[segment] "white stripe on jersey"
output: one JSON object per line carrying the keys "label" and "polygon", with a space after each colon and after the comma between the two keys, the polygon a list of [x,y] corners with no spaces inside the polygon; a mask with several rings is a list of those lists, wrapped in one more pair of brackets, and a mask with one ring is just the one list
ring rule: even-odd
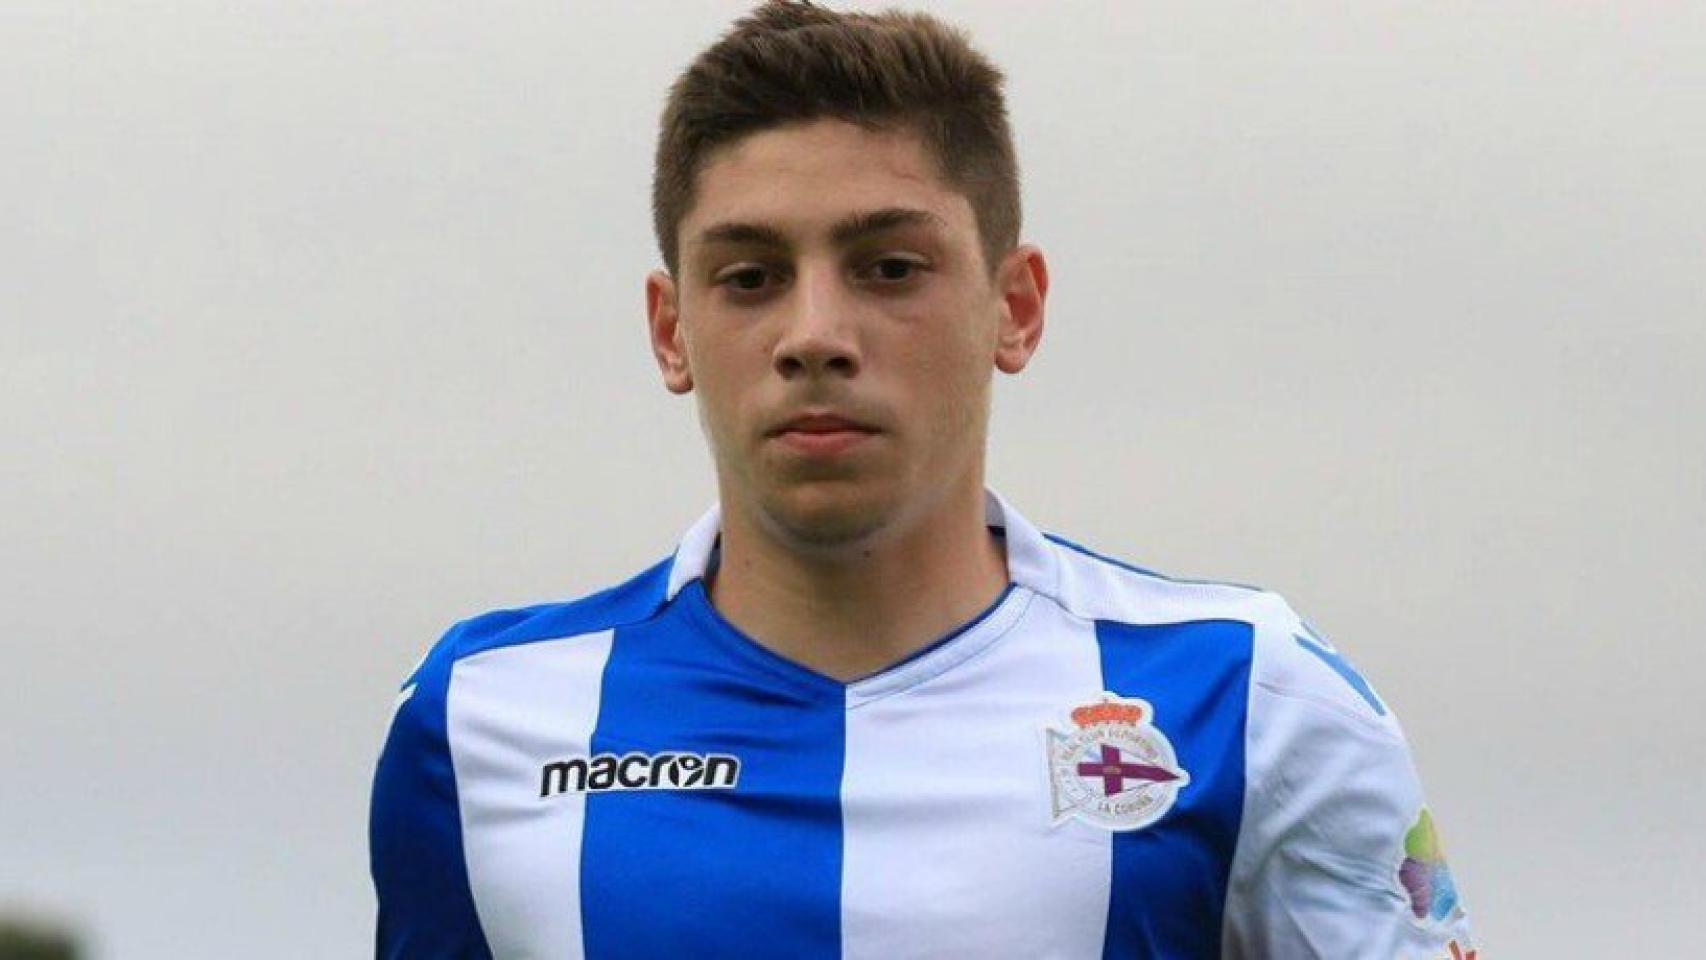
{"label": "white stripe on jersey", "polygon": [[843,791],[844,855],[842,930],[844,958],[919,957],[925,950],[944,957],[1100,957],[1106,924],[1111,835],[1077,820],[1051,827],[1043,729],[1065,725],[1064,706],[1096,700],[1103,687],[1094,625],[1065,615],[1056,604],[1021,587],[1007,602],[1023,601],[1023,618],[998,644],[988,645],[978,656],[901,694],[863,703],[848,711]]}
{"label": "white stripe on jersey", "polygon": [[463,836],[469,883],[483,929],[494,956],[568,960],[581,956],[580,864],[586,795],[568,792],[542,804],[536,792],[516,786],[539,782],[541,760],[588,754],[599,710],[602,675],[615,631],[606,630],[596,634],[487,650],[457,662],[451,676],[447,726],[461,803]]}

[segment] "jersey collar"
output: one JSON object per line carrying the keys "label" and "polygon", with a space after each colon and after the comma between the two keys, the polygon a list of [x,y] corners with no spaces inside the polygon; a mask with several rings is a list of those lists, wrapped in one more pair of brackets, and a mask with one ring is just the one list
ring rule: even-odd
{"label": "jersey collar", "polygon": [[[986,525],[1004,531],[1009,581],[1014,584],[1051,597],[1058,596],[1059,562],[1056,552],[1040,532],[994,491],[985,487],[984,496]],[[673,558],[664,602],[672,601],[683,587],[705,575],[716,547],[720,530],[720,507],[713,505],[683,536]]]}

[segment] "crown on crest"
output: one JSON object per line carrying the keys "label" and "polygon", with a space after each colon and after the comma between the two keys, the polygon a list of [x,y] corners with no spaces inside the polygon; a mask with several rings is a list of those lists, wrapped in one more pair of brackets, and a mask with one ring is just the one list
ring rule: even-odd
{"label": "crown on crest", "polygon": [[1081,727],[1103,724],[1123,724],[1136,725],[1143,720],[1143,707],[1132,703],[1119,701],[1112,698],[1105,698],[1102,702],[1078,707],[1072,710],[1070,715],[1073,722]]}

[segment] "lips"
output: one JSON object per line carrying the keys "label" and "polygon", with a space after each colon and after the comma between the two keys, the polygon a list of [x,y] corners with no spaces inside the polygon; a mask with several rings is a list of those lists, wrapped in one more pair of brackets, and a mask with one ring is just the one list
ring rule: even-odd
{"label": "lips", "polygon": [[842,453],[860,444],[878,432],[876,428],[860,421],[837,414],[826,412],[814,412],[795,416],[771,431],[768,436],[799,454],[810,456],[827,456]]}
{"label": "lips", "polygon": [[852,431],[866,433],[876,432],[874,428],[862,423],[836,414],[820,413],[796,416],[772,431],[772,436],[792,432],[811,434],[819,434]]}

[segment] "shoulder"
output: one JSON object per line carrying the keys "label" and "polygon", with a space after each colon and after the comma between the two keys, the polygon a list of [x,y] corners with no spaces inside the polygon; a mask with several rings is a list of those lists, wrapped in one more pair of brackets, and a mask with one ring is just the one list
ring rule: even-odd
{"label": "shoulder", "polygon": [[1057,536],[1047,537],[1057,556],[1056,599],[1070,614],[1102,623],[1173,624],[1231,620],[1249,629],[1196,631],[1205,642],[1240,644],[1239,650],[1196,651],[1193,657],[1238,659],[1245,682],[1224,687],[1243,705],[1242,762],[1244,792],[1237,845],[1229,878],[1227,956],[1383,956],[1442,955],[1451,936],[1468,943],[1467,927],[1443,861],[1433,865],[1439,892],[1425,905],[1440,921],[1424,923],[1419,888],[1403,877],[1407,845],[1432,836],[1421,787],[1402,731],[1392,710],[1341,650],[1322,635],[1278,592],[1249,586],[1174,578],[1110,557]]}
{"label": "shoulder", "polygon": [[619,584],[579,598],[490,611],[456,622],[431,648],[403,684],[405,691],[417,685],[441,686],[456,663],[485,653],[551,640],[560,640],[593,634],[641,622],[653,616],[663,607],[672,559],[667,558]]}
{"label": "shoulder", "polygon": [[480,666],[493,665],[506,676],[532,678],[531,688],[553,701],[576,700],[574,686],[561,684],[562,674],[538,671],[539,662],[524,658],[484,659],[506,651],[539,651],[543,641],[564,640],[572,650],[586,651],[582,639],[649,619],[664,606],[672,559],[661,562],[618,585],[578,599],[489,612],[457,622],[435,644],[405,680],[397,697],[376,769],[370,804],[370,865],[379,901],[378,940],[385,955],[489,956],[469,886],[460,810],[464,791],[479,788],[481,757],[475,753],[474,774],[468,774],[469,698],[462,691],[472,669],[477,706]]}
{"label": "shoulder", "polygon": [[1251,697],[1285,697],[1316,709],[1332,712],[1354,722],[1394,728],[1390,713],[1374,689],[1339,650],[1313,629],[1287,598],[1274,591],[1251,585],[1173,577],[1121,560],[1057,535],[1046,535],[1059,560],[1057,599],[1068,612],[1086,619],[1134,624],[1147,624],[1231,621],[1248,625]]}
{"label": "shoulder", "polygon": [[1212,619],[1230,619],[1250,622],[1273,617],[1284,604],[1275,594],[1257,587],[1233,583],[1175,578],[1128,562],[1053,533],[1044,535],[1059,561],[1056,597],[1070,613],[1090,619],[1142,623],[1176,622]]}
{"label": "shoulder", "polygon": [[1204,620],[1231,620],[1278,628],[1296,616],[1280,595],[1259,587],[1220,581],[1178,578],[1133,564],[1054,533],[1044,535],[1057,558],[1056,598],[1071,614],[1088,619],[1136,623],[1162,623]]}

